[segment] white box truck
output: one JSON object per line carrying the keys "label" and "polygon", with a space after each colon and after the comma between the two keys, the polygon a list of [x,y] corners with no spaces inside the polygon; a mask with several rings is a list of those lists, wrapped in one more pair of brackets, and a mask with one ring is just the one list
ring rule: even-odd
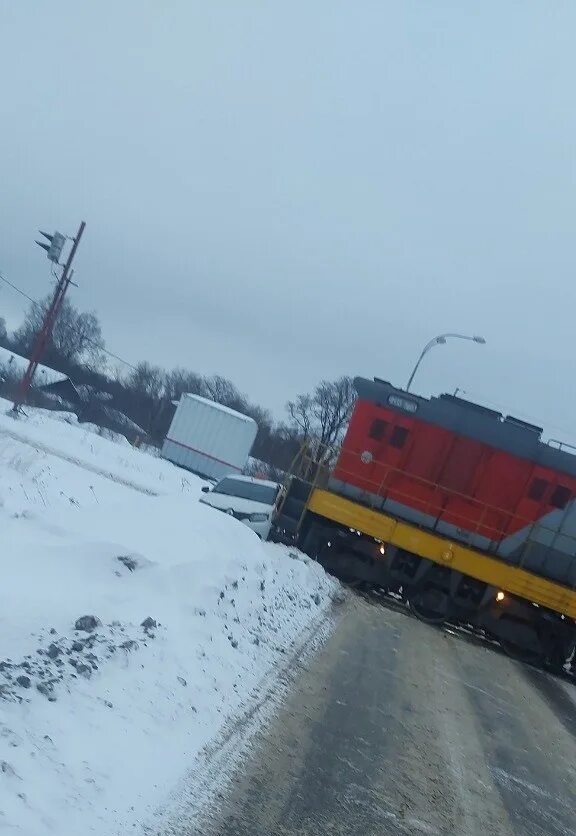
{"label": "white box truck", "polygon": [[256,422],[252,418],[205,398],[191,394],[183,394],[178,404],[162,449],[162,456],[178,465],[208,478],[218,480],[229,474],[243,472],[258,429]]}

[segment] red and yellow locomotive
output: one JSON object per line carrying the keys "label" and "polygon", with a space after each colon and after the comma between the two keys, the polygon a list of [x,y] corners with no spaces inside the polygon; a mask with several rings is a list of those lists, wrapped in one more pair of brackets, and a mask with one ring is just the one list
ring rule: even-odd
{"label": "red and yellow locomotive", "polygon": [[432,622],[458,617],[483,628],[512,651],[560,665],[570,653],[576,635],[573,620],[576,616],[576,455],[541,440],[541,428],[448,394],[428,399],[398,389],[383,380],[355,379],[358,398],[336,463],[322,484],[318,474],[312,485],[294,480],[284,507],[284,525],[296,530],[301,544],[338,574],[400,591],[418,615]]}

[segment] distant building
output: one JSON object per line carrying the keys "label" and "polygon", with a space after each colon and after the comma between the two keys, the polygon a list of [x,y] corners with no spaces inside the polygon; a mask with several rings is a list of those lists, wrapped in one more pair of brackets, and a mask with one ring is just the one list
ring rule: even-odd
{"label": "distant building", "polygon": [[[0,381],[5,382],[16,383],[21,380],[29,364],[29,359],[22,356],[5,348],[0,347]],[[39,364],[36,371],[33,384],[35,388],[42,388],[43,386],[61,382],[70,378],[63,374],[43,365]]]}
{"label": "distant building", "polygon": [[[131,442],[140,441],[146,438],[148,433],[124,414],[111,405],[112,394],[96,391],[94,387],[75,383],[66,375],[48,367],[39,364],[36,370],[32,386],[33,398],[31,404],[55,410],[73,411],[77,414],[79,422],[89,422],[122,434]],[[11,396],[30,363],[28,359],[7,349],[0,347],[0,385],[6,395]]]}

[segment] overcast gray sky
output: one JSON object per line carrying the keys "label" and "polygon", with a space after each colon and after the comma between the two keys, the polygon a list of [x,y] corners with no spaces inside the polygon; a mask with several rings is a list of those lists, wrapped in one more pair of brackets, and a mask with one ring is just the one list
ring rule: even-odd
{"label": "overcast gray sky", "polygon": [[[98,312],[108,347],[132,362],[140,360],[229,376],[248,395],[279,413],[285,401],[324,377],[352,374],[377,375],[403,385],[423,343],[442,330],[484,334],[487,346],[455,341],[430,353],[414,384],[425,395],[460,388],[569,431],[576,430],[576,389],[573,371],[576,298],[575,272],[576,4],[573,0],[374,0],[262,0],[68,1],[0,0],[0,164],[0,271],[38,298],[50,288],[48,262],[33,242],[38,227],[74,233],[81,218],[88,224],[77,262],[76,306]],[[0,314],[16,325],[22,313],[21,299],[0,286]]]}

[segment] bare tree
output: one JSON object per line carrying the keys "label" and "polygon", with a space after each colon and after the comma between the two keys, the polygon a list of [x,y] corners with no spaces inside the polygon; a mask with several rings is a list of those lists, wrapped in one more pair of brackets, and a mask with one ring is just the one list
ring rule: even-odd
{"label": "bare tree", "polygon": [[152,435],[157,433],[162,414],[166,405],[164,384],[165,374],[162,369],[144,361],[138,364],[128,375],[124,383],[125,393],[120,405],[134,421]]}
{"label": "bare tree", "polygon": [[207,397],[221,404],[241,412],[245,412],[248,404],[246,398],[230,380],[219,375],[215,375],[204,379]]}
{"label": "bare tree", "polygon": [[200,395],[206,394],[206,387],[202,376],[181,368],[177,368],[165,374],[165,395],[170,401],[177,400],[185,393]]}
{"label": "bare tree", "polygon": [[340,441],[349,421],[356,398],[352,377],[343,376],[333,381],[323,381],[316,387],[313,397],[313,413],[320,431],[319,436],[320,443],[325,446],[330,446]]}
{"label": "bare tree", "polygon": [[263,429],[266,428],[271,429],[273,425],[273,420],[270,411],[255,404],[246,403],[245,414],[254,419],[258,425],[258,427]]}
{"label": "bare tree", "polygon": [[127,380],[127,386],[134,394],[142,399],[159,399],[163,393],[164,381],[164,373],[162,369],[143,361],[136,366],[129,374]]}
{"label": "bare tree", "polygon": [[[85,362],[94,365],[101,364],[104,345],[99,321],[95,313],[91,312],[80,313],[66,297],[59,311],[47,349],[48,360],[54,362],[63,361],[67,365]],[[16,350],[29,353],[40,330],[51,298],[47,297],[40,303],[32,303],[22,324],[14,334],[13,339]]]}
{"label": "bare tree", "polygon": [[322,381],[316,387],[312,394],[303,394],[298,396],[295,401],[288,402],[287,407],[293,427],[300,431],[302,442],[308,442],[314,451],[313,456],[324,458],[326,450],[339,442],[348,423],[355,402],[356,396],[352,378],[344,376],[332,381]]}
{"label": "bare tree", "polygon": [[299,394],[295,401],[290,401],[286,404],[286,408],[290,416],[292,423],[299,431],[304,441],[312,435],[312,427],[314,420],[314,409],[313,396],[309,394]]}

